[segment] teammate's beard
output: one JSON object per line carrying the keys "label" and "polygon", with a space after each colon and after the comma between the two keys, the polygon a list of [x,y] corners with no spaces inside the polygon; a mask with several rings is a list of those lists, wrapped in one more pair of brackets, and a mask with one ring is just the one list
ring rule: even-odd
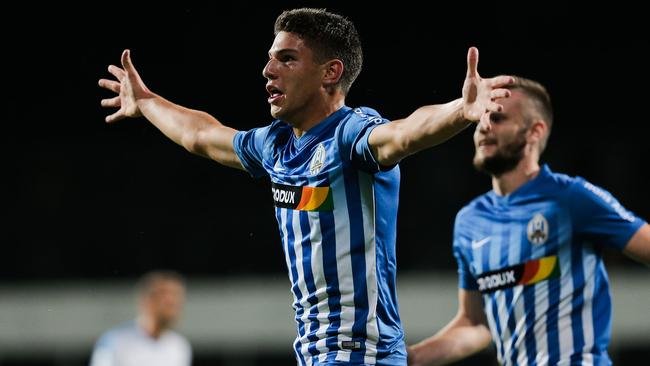
{"label": "teammate's beard", "polygon": [[528,129],[523,127],[516,135],[513,141],[510,142],[497,149],[496,153],[490,157],[486,157],[482,160],[477,160],[476,157],[473,161],[475,168],[481,171],[494,176],[499,176],[514,169],[524,156],[524,149],[526,145],[526,140],[525,136]]}

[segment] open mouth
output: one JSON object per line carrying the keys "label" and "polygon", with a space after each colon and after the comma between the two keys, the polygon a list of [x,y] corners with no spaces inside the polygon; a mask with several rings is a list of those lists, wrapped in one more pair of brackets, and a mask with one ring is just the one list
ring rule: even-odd
{"label": "open mouth", "polygon": [[272,104],[276,102],[284,96],[284,95],[283,91],[276,87],[272,85],[267,85],[266,88],[270,96],[267,101]]}
{"label": "open mouth", "polygon": [[484,139],[480,141],[479,140],[478,145],[480,147],[495,146],[496,144],[496,140],[492,139]]}

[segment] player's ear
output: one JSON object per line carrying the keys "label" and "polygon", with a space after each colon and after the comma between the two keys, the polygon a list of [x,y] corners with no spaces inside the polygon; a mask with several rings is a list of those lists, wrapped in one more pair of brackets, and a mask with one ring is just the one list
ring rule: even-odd
{"label": "player's ear", "polygon": [[333,59],[328,61],[323,65],[324,69],[323,78],[323,84],[326,86],[330,86],[338,83],[343,73],[344,66],[341,60],[337,59]]}
{"label": "player's ear", "polygon": [[536,144],[543,140],[546,135],[548,131],[548,127],[545,121],[541,119],[537,118],[538,119],[534,119],[529,129],[528,136],[530,143]]}

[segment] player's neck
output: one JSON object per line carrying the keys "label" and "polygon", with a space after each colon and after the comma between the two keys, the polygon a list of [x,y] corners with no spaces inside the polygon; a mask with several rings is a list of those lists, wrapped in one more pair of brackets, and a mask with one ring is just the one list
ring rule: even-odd
{"label": "player's neck", "polygon": [[297,122],[291,123],[295,135],[298,139],[309,130],[314,127],[344,106],[345,102],[345,98],[339,94],[338,96],[329,98],[322,103],[317,104],[306,110],[303,116],[297,119]]}
{"label": "player's neck", "polygon": [[540,171],[540,167],[538,161],[534,159],[529,159],[523,158],[514,169],[499,176],[492,176],[492,183],[494,192],[500,196],[504,196],[510,194],[529,181],[535,178]]}

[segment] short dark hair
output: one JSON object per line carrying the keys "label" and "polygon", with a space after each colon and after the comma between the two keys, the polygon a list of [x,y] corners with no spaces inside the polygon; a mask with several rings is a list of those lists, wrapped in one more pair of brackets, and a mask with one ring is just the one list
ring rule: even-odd
{"label": "short dark hair", "polygon": [[512,76],[515,78],[515,82],[504,87],[511,90],[519,89],[530,99],[534,102],[534,107],[547,124],[550,129],[553,123],[553,109],[550,96],[545,87],[540,83],[531,79],[517,76]]}
{"label": "short dark hair", "polygon": [[[531,79],[517,76],[512,76],[515,78],[515,82],[504,87],[511,90],[519,90],[525,94],[531,102],[532,106],[539,115],[546,123],[549,132],[542,141],[540,147],[540,153],[545,149],[548,136],[550,133],[553,123],[553,108],[550,96],[546,88],[541,83]],[[526,116],[526,118],[530,118],[532,116]]]}
{"label": "short dark hair", "polygon": [[136,295],[139,297],[145,296],[150,294],[153,288],[158,282],[165,281],[169,281],[174,282],[179,284],[183,287],[185,287],[185,280],[183,276],[179,273],[175,271],[171,270],[154,270],[143,275],[137,282],[135,288]]}
{"label": "short dark hair", "polygon": [[299,36],[314,53],[317,62],[323,62],[333,59],[340,59],[345,67],[339,83],[344,94],[347,94],[352,84],[361,71],[363,60],[361,41],[353,23],[343,16],[329,12],[324,9],[306,8],[286,10],[280,14],[276,20],[274,29],[275,35],[282,31],[293,33]]}

